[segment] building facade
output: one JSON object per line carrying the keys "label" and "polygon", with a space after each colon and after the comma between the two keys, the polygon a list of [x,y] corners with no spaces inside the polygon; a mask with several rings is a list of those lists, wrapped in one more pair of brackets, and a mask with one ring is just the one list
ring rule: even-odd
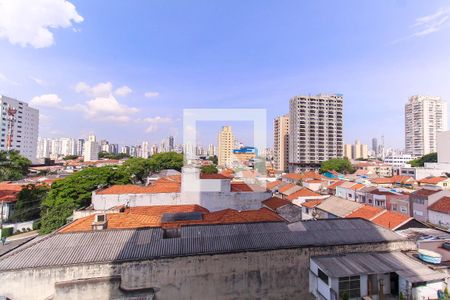
{"label": "building facade", "polygon": [[328,95],[320,94],[316,96],[296,96],[290,99],[289,122],[289,172],[296,172],[305,170],[318,168],[322,162],[332,158],[343,157],[343,95],[335,94]]}
{"label": "building facade", "polygon": [[[27,103],[1,95],[0,97],[1,101],[1,108],[2,120],[0,126],[1,131],[0,150],[17,150],[22,155],[34,162],[36,161],[38,140],[39,120],[39,110],[29,107]],[[13,117],[12,126],[9,135],[8,122],[9,117]],[[8,116],[8,108],[15,112],[13,116]],[[8,147],[8,139],[10,140]]]}
{"label": "building facade", "polygon": [[96,140],[96,136],[94,135],[90,135],[84,145],[84,161],[93,161],[98,160],[99,146]]}
{"label": "building facade", "polygon": [[234,134],[233,134],[231,126],[223,126],[218,136],[218,164],[222,166],[230,165],[232,162],[232,150],[234,150],[235,146],[235,141]]}
{"label": "building facade", "polygon": [[431,96],[425,96],[417,95],[409,98],[408,102],[405,106],[405,145],[406,153],[416,157],[422,156],[437,151],[437,131],[446,131],[448,127],[447,120],[447,103],[439,97]]}
{"label": "building facade", "polygon": [[274,149],[273,147],[274,155],[273,157],[274,161],[274,165],[275,169],[280,171],[284,171],[288,170],[289,146],[289,118],[288,114],[283,116],[280,116],[274,119]]}

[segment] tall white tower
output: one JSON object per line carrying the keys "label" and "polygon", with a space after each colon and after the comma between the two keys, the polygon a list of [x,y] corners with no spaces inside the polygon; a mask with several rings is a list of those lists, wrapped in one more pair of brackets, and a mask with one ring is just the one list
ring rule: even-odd
{"label": "tall white tower", "polygon": [[448,128],[448,118],[447,103],[439,97],[433,96],[427,96],[417,95],[409,98],[408,102],[405,106],[405,149],[407,154],[410,154],[414,157],[422,156],[437,151],[436,145],[437,139],[437,132],[442,131],[446,131]]}

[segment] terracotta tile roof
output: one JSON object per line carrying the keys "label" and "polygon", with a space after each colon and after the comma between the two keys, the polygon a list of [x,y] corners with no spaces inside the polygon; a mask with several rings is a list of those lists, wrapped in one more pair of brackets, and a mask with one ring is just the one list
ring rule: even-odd
{"label": "terracotta tile roof", "polygon": [[282,178],[285,178],[293,180],[299,180],[303,179],[303,178],[302,174],[296,173],[288,173],[284,175],[283,174]]}
{"label": "terracotta tile roof", "polygon": [[219,174],[223,175],[227,177],[232,178],[234,177],[234,171],[231,169],[226,169],[221,172]]}
{"label": "terracotta tile roof", "polygon": [[229,180],[230,178],[222,174],[206,174],[202,173],[201,175],[200,173],[200,179],[227,179]]}
{"label": "terracotta tile roof", "polygon": [[382,177],[380,178],[374,178],[370,180],[372,182],[370,183],[379,184],[391,184],[394,182],[390,179],[392,178]]}
{"label": "terracotta tile roof", "polygon": [[420,183],[429,184],[437,184],[443,181],[449,180],[447,179],[449,178],[441,176],[443,177],[427,177],[420,180],[419,181]]}
{"label": "terracotta tile roof", "polygon": [[337,186],[339,186],[345,182],[346,181],[339,180],[341,181],[337,181],[333,183],[327,187],[328,189],[332,190],[336,189]]}
{"label": "terracotta tile roof", "polygon": [[392,182],[402,184],[410,183],[414,183],[416,181],[410,176],[400,175],[396,175],[391,177]]}
{"label": "terracotta tile roof", "polygon": [[298,186],[297,185],[292,183],[288,183],[290,184],[287,184],[279,188],[278,192],[281,193],[283,193],[294,187]]}
{"label": "terracotta tile roof", "polygon": [[281,183],[282,185],[282,181],[278,180],[271,182],[267,182],[266,184],[266,188],[270,190],[280,185]]}
{"label": "terracotta tile roof", "polygon": [[297,180],[312,179],[316,179],[321,180],[319,179],[323,179],[327,178],[317,172],[309,171],[308,172],[300,173],[288,173],[282,176],[282,178],[286,178],[292,180]]}
{"label": "terracotta tile roof", "polygon": [[275,210],[280,207],[290,204],[291,204],[291,202],[285,199],[282,199],[277,197],[273,197],[266,200],[262,201],[262,204],[273,210]]}
{"label": "terracotta tile roof", "polygon": [[232,182],[231,185],[231,192],[253,192],[253,190],[248,184],[240,182]]}
{"label": "terracotta tile roof", "polygon": [[302,206],[309,208],[313,208],[322,203],[322,200],[320,199],[316,200],[310,200],[303,203],[302,202]]}
{"label": "terracotta tile roof", "polygon": [[436,193],[440,192],[440,190],[435,190],[423,188],[424,189],[420,189],[412,193],[412,195],[424,197],[427,197]]}
{"label": "terracotta tile roof", "polygon": [[8,182],[3,182],[1,183],[0,184],[0,201],[2,201],[6,203],[16,202],[17,201],[17,197],[19,193],[23,188],[25,186]]}
{"label": "terracotta tile roof", "polygon": [[[107,229],[130,229],[148,227],[158,227],[169,228],[178,227],[183,225],[208,224],[225,224],[236,223],[259,222],[278,222],[283,220],[280,216],[266,208],[262,208],[257,210],[241,211],[230,209],[223,210],[214,212],[210,212],[206,209],[197,205],[176,205],[172,206],[159,206],[137,207],[130,208],[121,213],[111,213],[107,214]],[[91,231],[95,215],[91,215],[75,221],[60,230],[60,233],[87,231]],[[180,221],[162,222],[162,218],[165,213],[185,213],[188,212],[202,212],[202,220],[186,220]]]}
{"label": "terracotta tile roof", "polygon": [[403,214],[397,212],[389,211],[385,211],[385,212],[371,220],[374,223],[383,227],[394,230],[400,226],[401,225],[412,219],[412,218]]}
{"label": "terracotta tile roof", "polygon": [[434,211],[446,214],[450,214],[450,197],[443,197],[431,205],[430,205],[428,209]]}
{"label": "terracotta tile roof", "polygon": [[350,214],[345,217],[348,218],[361,218],[369,220],[377,216],[384,211],[384,209],[379,207],[375,207],[370,205],[365,205]]}
{"label": "terracotta tile roof", "polygon": [[287,196],[286,199],[290,200],[294,200],[301,197],[316,197],[321,195],[307,188],[304,187],[299,190]]}
{"label": "terracotta tile roof", "polygon": [[97,191],[97,194],[101,195],[114,194],[135,194],[158,193],[177,193],[181,191],[180,183],[176,182],[158,182],[157,181],[153,184],[148,186],[130,185],[132,184],[126,185],[114,185],[105,189]]}
{"label": "terracotta tile roof", "polygon": [[304,182],[307,183],[324,183],[324,181],[319,179],[305,179]]}
{"label": "terracotta tile roof", "polygon": [[155,181],[155,183],[175,182],[180,183],[181,183],[181,175],[168,175],[170,176],[162,177],[160,178]]}
{"label": "terracotta tile roof", "polygon": [[360,184],[358,183],[356,184],[351,187],[350,188],[350,189],[355,191],[361,189],[365,187],[365,186],[364,184]]}

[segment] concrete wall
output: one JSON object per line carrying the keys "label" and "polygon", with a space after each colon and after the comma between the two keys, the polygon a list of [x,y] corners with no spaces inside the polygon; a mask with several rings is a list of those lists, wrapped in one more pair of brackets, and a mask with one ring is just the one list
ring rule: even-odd
{"label": "concrete wall", "polygon": [[[16,300],[44,299],[53,296],[57,299],[109,299],[114,298],[129,299],[139,292],[150,295],[150,288],[157,290],[155,300],[179,299],[313,299],[312,295],[308,292],[309,280],[309,262],[311,256],[356,252],[390,251],[415,249],[415,243],[407,241],[402,242],[324,247],[315,247],[300,249],[288,249],[269,251],[247,252],[231,254],[194,256],[112,264],[98,264],[49,268],[38,268],[0,272],[0,295]],[[120,284],[116,277],[120,275]]]}
{"label": "concrete wall", "polygon": [[448,228],[450,229],[450,215],[448,214],[443,213],[430,210],[429,209],[428,214],[429,222],[443,227]]}
{"label": "concrete wall", "polygon": [[95,210],[103,210],[111,208],[115,206],[127,204],[132,207],[137,206],[166,205],[196,204],[204,207],[211,211],[223,210],[229,208],[239,210],[243,210],[258,209],[262,207],[261,202],[271,197],[273,195],[269,192],[198,192],[171,193],[141,194],[104,195],[93,193],[92,198],[92,203]]}
{"label": "concrete wall", "polygon": [[450,146],[450,131],[445,131],[443,132],[437,132],[437,145],[438,163],[450,163],[450,150],[449,152]]}

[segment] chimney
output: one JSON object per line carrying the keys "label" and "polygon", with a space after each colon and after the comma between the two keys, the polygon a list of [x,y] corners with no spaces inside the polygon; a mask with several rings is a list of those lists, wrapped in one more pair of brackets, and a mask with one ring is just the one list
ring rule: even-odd
{"label": "chimney", "polygon": [[94,221],[92,224],[92,228],[94,231],[97,230],[102,230],[107,229],[107,214],[105,213],[101,213],[103,214],[96,214],[94,217]]}

